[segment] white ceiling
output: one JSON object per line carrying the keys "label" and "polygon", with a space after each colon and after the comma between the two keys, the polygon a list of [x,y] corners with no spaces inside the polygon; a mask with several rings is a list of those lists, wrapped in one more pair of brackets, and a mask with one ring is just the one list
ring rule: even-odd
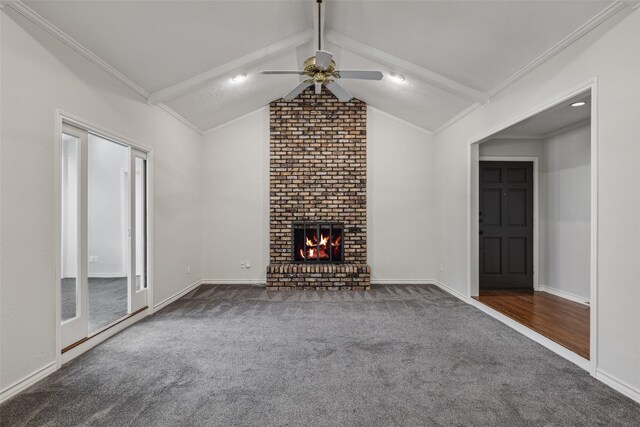
{"label": "white ceiling", "polygon": [[[327,0],[325,24],[327,37],[326,48],[334,52],[340,69],[379,69],[386,75],[382,81],[341,81],[343,85],[357,97],[375,107],[429,130],[437,129],[479,101],[486,101],[485,95],[576,31],[611,5],[612,1],[349,1]],[[287,93],[299,79],[294,76],[264,76],[255,74],[262,69],[299,69],[303,60],[314,53],[311,41],[306,39],[284,50],[266,51],[281,42],[313,28],[313,9],[316,0],[280,1],[104,1],[24,1],[26,5],[151,95],[163,94],[161,102],[203,131],[259,108]],[[388,79],[389,72],[400,72],[407,78],[402,85]],[[248,73],[248,79],[241,84],[232,83],[229,78],[236,73]],[[199,75],[199,84],[182,83]],[[243,57],[258,51],[250,60]]]}
{"label": "white ceiling", "polygon": [[[518,123],[496,134],[488,139],[501,138],[512,138],[541,139],[560,131],[567,129],[575,125],[588,123],[591,117],[591,97],[590,93],[582,93]],[[570,105],[578,101],[583,101],[586,105],[574,107]]]}

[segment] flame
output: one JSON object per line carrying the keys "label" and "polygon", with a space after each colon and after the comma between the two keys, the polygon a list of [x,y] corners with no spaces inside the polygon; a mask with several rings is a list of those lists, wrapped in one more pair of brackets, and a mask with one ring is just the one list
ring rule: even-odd
{"label": "flame", "polygon": [[299,253],[302,259],[329,259],[329,246],[333,250],[332,254],[336,257],[340,250],[341,240],[341,235],[335,236],[333,240],[330,239],[330,233],[325,236],[322,232],[318,241],[317,236],[315,233],[311,237],[305,236],[305,249],[299,249]]}

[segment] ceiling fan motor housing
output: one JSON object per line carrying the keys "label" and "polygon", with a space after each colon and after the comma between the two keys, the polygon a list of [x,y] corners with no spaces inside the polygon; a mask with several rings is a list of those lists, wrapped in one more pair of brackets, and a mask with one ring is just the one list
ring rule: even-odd
{"label": "ceiling fan motor housing", "polygon": [[322,68],[316,65],[316,56],[308,58],[303,64],[304,70],[306,75],[313,78],[314,82],[324,82],[333,76],[336,70],[336,66],[335,61],[332,60],[330,64],[327,68]]}

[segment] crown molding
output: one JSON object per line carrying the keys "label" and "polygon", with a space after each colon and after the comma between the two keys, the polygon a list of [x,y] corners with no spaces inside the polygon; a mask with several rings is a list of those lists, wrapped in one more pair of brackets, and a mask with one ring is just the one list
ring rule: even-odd
{"label": "crown molding", "polygon": [[258,61],[266,57],[271,56],[290,49],[293,49],[312,40],[312,31],[310,29],[290,37],[263,48],[241,57],[171,86],[154,92],[149,95],[148,100],[150,104],[158,104],[181,96],[205,85],[212,80],[237,69]]}
{"label": "crown molding", "polygon": [[546,62],[588,34],[593,30],[606,21],[628,6],[628,3],[618,0],[609,5],[599,13],[549,49],[487,93],[490,100],[491,99]]}
{"label": "crown molding", "polygon": [[381,63],[394,68],[399,68],[412,74],[422,80],[445,90],[451,93],[454,93],[466,99],[482,103],[488,101],[487,95],[480,91],[413,63],[397,57],[373,47],[343,35],[334,31],[327,31],[325,35],[327,41],[335,45],[351,52]]}
{"label": "crown molding", "polygon": [[[614,16],[619,12],[625,9],[630,4],[619,0],[612,3],[591,19],[533,61],[497,86],[488,93],[489,103],[496,96],[536,69],[556,55],[567,48],[606,21]],[[482,106],[484,104],[474,104],[457,115],[433,131],[436,136],[457,122]]]}
{"label": "crown molding", "polygon": [[75,51],[85,58],[144,98],[148,98],[149,94],[147,91],[96,55],[83,45],[61,30],[26,5],[21,1],[12,1],[5,4],[39,27],[44,30],[67,46]]}
{"label": "crown molding", "polygon": [[172,109],[164,103],[160,103],[155,105],[179,121],[183,124],[190,128],[200,135],[206,134],[197,126]]}

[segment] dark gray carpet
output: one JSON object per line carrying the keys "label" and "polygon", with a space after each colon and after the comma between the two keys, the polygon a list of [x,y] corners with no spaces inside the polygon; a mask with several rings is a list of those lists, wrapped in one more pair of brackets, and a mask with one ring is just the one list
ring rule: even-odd
{"label": "dark gray carpet", "polygon": [[[128,310],[128,300],[127,277],[120,278],[88,278],[88,294],[89,334],[99,330],[118,319],[126,315]],[[76,296],[75,291],[75,278],[64,278],[61,282],[61,314],[63,320],[69,319],[75,316],[75,312],[76,308],[75,303]]]}
{"label": "dark gray carpet", "polygon": [[0,407],[3,425],[201,426],[208,425],[498,425],[510,426],[541,425],[639,425],[640,406],[590,377],[586,372],[475,309],[431,286],[375,286],[371,292],[323,291],[268,292],[257,286],[202,286],[159,313],[125,330]]}

